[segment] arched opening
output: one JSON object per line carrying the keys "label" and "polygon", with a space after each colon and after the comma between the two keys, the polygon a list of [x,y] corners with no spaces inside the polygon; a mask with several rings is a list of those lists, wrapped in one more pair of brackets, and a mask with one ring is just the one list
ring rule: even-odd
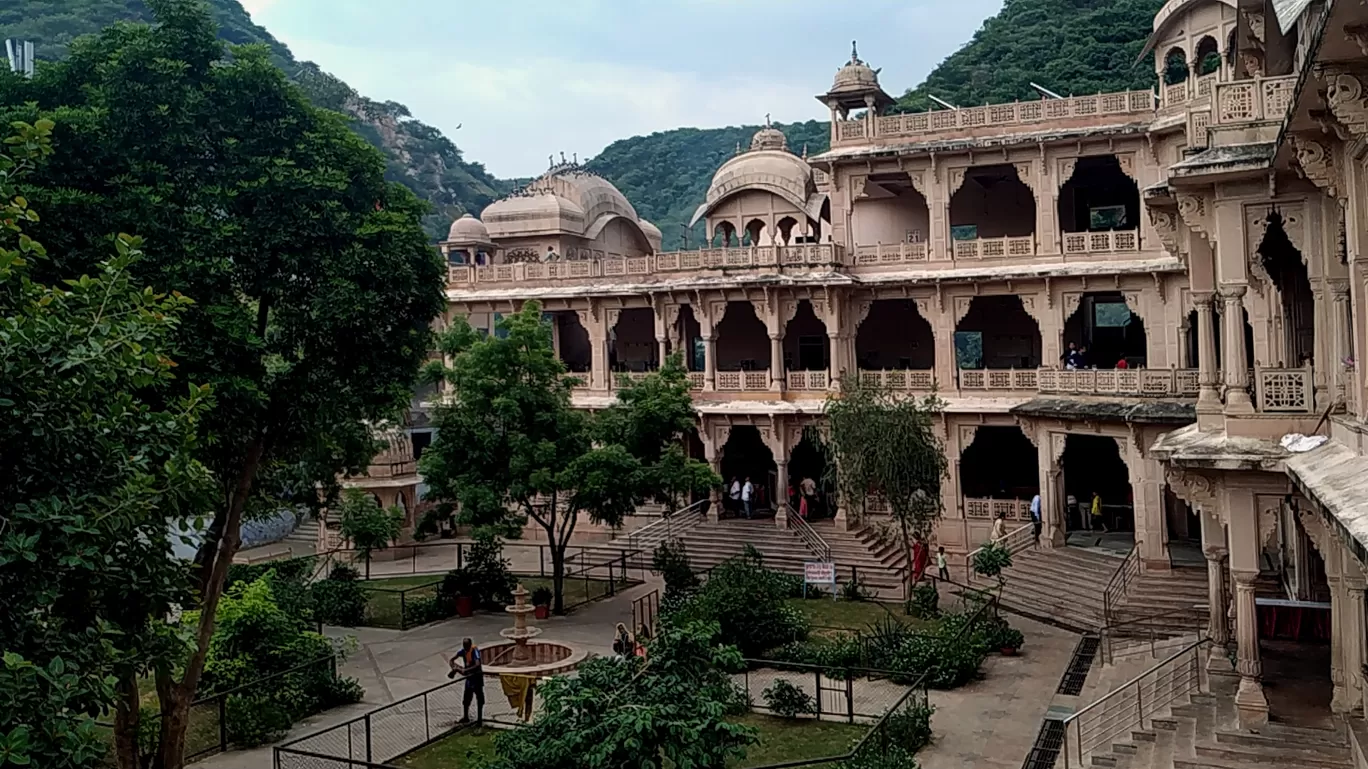
{"label": "arched opening", "polygon": [[695,316],[691,305],[682,305],[674,325],[672,342],[675,346],[674,352],[679,352],[682,356],[686,369],[690,371],[704,371],[706,366],[706,349],[701,334],[701,328]]}
{"label": "arched opening", "polygon": [[1164,59],[1163,80],[1166,85],[1173,85],[1186,82],[1189,76],[1189,69],[1186,54],[1180,47],[1174,47],[1167,52]]}
{"label": "arched opening", "polygon": [[823,321],[817,318],[810,301],[802,300],[798,304],[794,317],[786,324],[783,345],[785,371],[826,371],[830,365],[829,344],[826,327]]}
{"label": "arched opening", "polygon": [[918,312],[914,301],[909,299],[876,300],[870,308],[868,316],[858,327],[855,344],[858,367],[863,370],[877,371],[898,370],[934,370],[935,345],[932,327]]}
{"label": "arched opening", "polygon": [[[1067,543],[1077,545],[1112,547],[1129,546],[1133,541],[1134,523],[1133,498],[1128,469],[1115,439],[1108,436],[1077,434],[1068,434],[1061,463],[1067,527],[1070,533]],[[1099,515],[1092,515],[1094,494],[1098,499]]]}
{"label": "arched opening", "polygon": [[[731,428],[728,439],[722,449],[721,471],[729,497],[733,483],[745,484],[748,478],[752,485],[751,508],[753,516],[762,514],[773,515],[773,492],[778,470],[772,453],[761,437],[757,428],[750,425],[738,425]],[[744,506],[738,504],[734,506],[729,503],[730,514],[744,516]]]}
{"label": "arched opening", "polygon": [[[777,225],[777,229],[779,237],[779,242],[783,245],[789,245],[794,242],[795,235],[794,230],[798,225],[798,221],[794,218],[790,216],[785,216],[778,221]],[[801,237],[801,231],[797,235]]]}
{"label": "arched opening", "polygon": [[1021,237],[1034,235],[1036,222],[1036,208],[1033,192],[1019,178],[1013,165],[995,165],[969,169],[963,182],[950,200],[950,219],[952,240],[965,241],[983,238]]}
{"label": "arched opening", "polygon": [[731,221],[723,220],[716,223],[714,227],[714,233],[710,242],[713,247],[731,247],[739,244],[736,227]]}
{"label": "arched opening", "polygon": [[1143,320],[1130,310],[1123,295],[1118,292],[1096,292],[1086,294],[1080,298],[1079,306],[1065,323],[1063,340],[1065,344],[1061,364],[1066,368],[1141,368],[1147,366],[1147,341]]}
{"label": "arched opening", "polygon": [[992,369],[1036,369],[1041,363],[1041,335],[1036,321],[1026,312],[1018,295],[1004,296],[978,296],[973,298],[968,312],[956,326],[955,343],[957,365],[960,370]]}
{"label": "arched opening", "polygon": [[913,243],[925,243],[929,229],[929,209],[926,199],[914,186],[907,174],[875,174],[866,179],[862,195],[852,203],[851,224],[855,243],[863,245]]}
{"label": "arched opening", "polygon": [[768,245],[768,240],[765,223],[761,220],[757,218],[751,220],[746,224],[744,237],[742,245],[755,246]]}
{"label": "arched opening", "polygon": [[[1136,182],[1124,173],[1117,158],[1111,155],[1079,158],[1073,174],[1061,189],[1058,204],[1059,222],[1064,233],[1080,233],[1137,230],[1140,219],[1140,197]],[[1066,234],[1064,245],[1065,253],[1100,250],[1134,250],[1139,248],[1138,240],[1133,237],[1125,242],[1112,243],[1110,238],[1096,244],[1086,237],[1069,238]]]}
{"label": "arched opening", "polygon": [[1225,51],[1225,62],[1228,68],[1233,70],[1235,66],[1237,51],[1237,27],[1232,27],[1227,38],[1227,45]]}
{"label": "arched opening", "polygon": [[1298,367],[1313,363],[1314,347],[1314,301],[1306,266],[1299,252],[1287,236],[1281,215],[1275,212],[1269,215],[1267,227],[1258,251],[1263,266],[1278,291],[1280,299],[1279,307],[1283,336],[1279,366]]}
{"label": "arched opening", "polygon": [[577,313],[573,311],[555,311],[546,313],[551,323],[553,345],[558,356],[565,364],[570,373],[588,373],[592,367],[592,349],[587,331],[581,323]]}
{"label": "arched opening", "polygon": [[833,517],[836,508],[834,488],[827,477],[827,458],[806,430],[802,438],[790,453],[788,472],[790,486],[789,499],[792,509],[801,514],[805,513],[809,522]]}
{"label": "arched opening", "polygon": [[613,372],[643,372],[659,369],[659,348],[654,336],[654,314],[650,308],[632,308],[622,310],[615,325],[609,332],[609,367]]}
{"label": "arched opening", "polygon": [[1198,77],[1204,76],[1220,71],[1222,61],[1217,40],[1212,36],[1206,35],[1199,41],[1194,59],[1196,63]]}
{"label": "arched opening", "polygon": [[[1188,312],[1187,365],[1190,368],[1199,368],[1199,358],[1200,340],[1197,332],[1198,324],[1196,309]],[[1213,303],[1213,325],[1216,366],[1218,370],[1222,367],[1222,349],[1223,341],[1222,302],[1217,301]],[[1248,318],[1248,311],[1242,308],[1242,314],[1246,352],[1246,360],[1252,363],[1255,359],[1254,352],[1253,330]]]}
{"label": "arched opening", "polygon": [[717,371],[759,371],[768,369],[770,361],[770,346],[766,326],[757,316],[751,303],[747,301],[728,302],[723,318],[717,325],[716,335]]}
{"label": "arched opening", "polygon": [[962,451],[959,463],[961,494],[967,499],[1023,500],[1028,503],[1039,490],[1038,452],[1018,426],[985,425],[977,428],[972,443]]}

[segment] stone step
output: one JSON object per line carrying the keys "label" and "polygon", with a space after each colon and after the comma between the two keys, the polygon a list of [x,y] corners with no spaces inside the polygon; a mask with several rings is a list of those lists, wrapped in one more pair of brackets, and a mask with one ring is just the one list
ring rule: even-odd
{"label": "stone step", "polygon": [[1334,756],[1316,752],[1266,746],[1255,748],[1225,745],[1218,743],[1208,743],[1196,745],[1196,758],[1200,760],[1215,760],[1228,763],[1241,764],[1275,764],[1283,766],[1297,766],[1309,769],[1338,769],[1352,766],[1352,760],[1347,747],[1343,749],[1343,755]]}
{"label": "stone step", "polygon": [[1329,730],[1291,727],[1283,724],[1271,723],[1260,727],[1260,733],[1224,730],[1216,733],[1216,742],[1230,745],[1244,745],[1256,747],[1267,746],[1281,746],[1300,750],[1325,751],[1333,755],[1338,755],[1349,750],[1345,737],[1336,731]]}

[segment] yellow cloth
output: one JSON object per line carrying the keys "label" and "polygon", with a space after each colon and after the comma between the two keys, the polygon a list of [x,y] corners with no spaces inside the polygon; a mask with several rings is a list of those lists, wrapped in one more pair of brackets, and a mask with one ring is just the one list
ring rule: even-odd
{"label": "yellow cloth", "polygon": [[1094,496],[1091,505],[1091,515],[1100,517],[1102,513],[1100,498],[1099,496]]}
{"label": "yellow cloth", "polygon": [[524,721],[530,721],[532,716],[533,702],[534,678],[527,676],[508,674],[500,674],[500,683],[504,693],[515,713]]}

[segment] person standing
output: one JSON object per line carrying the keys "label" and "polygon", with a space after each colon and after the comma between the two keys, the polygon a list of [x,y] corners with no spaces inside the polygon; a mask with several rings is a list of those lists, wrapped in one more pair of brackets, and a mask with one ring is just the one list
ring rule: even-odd
{"label": "person standing", "polygon": [[810,477],[804,477],[800,483],[800,493],[807,508],[809,515],[816,517],[816,496],[817,486],[814,480]]}
{"label": "person standing", "polygon": [[1030,504],[1030,511],[1033,529],[1033,542],[1038,543],[1042,527],[1041,510],[1041,496],[1037,492],[1033,497]]}
{"label": "person standing", "polygon": [[734,476],[731,484],[729,493],[730,503],[730,511],[733,513],[739,512],[741,499],[742,489],[739,479]]}
{"label": "person standing", "polygon": [[939,579],[946,582],[950,580],[948,569],[948,563],[946,554],[943,546],[939,546],[936,559]]}
{"label": "person standing", "polygon": [[749,520],[752,518],[752,499],[754,492],[754,487],[749,477],[746,477],[744,485],[740,488],[740,496],[745,518]]}
{"label": "person standing", "polygon": [[480,650],[473,643],[472,639],[468,637],[463,640],[461,651],[449,661],[451,671],[447,677],[454,678],[457,674],[465,677],[463,700],[463,716],[458,723],[469,723],[469,710],[472,700],[477,701],[477,723],[483,723],[483,708],[485,703],[483,670]]}
{"label": "person standing", "polygon": [[991,542],[997,542],[1004,538],[1006,534],[1005,523],[1005,514],[999,513],[994,520],[990,536]]}
{"label": "person standing", "polygon": [[1103,534],[1108,533],[1106,524],[1103,518],[1102,505],[1099,493],[1094,490],[1091,503],[1090,516],[1093,530],[1100,528]]}
{"label": "person standing", "polygon": [[635,642],[631,634],[623,623],[616,623],[615,636],[612,646],[614,653],[620,658],[635,654]]}

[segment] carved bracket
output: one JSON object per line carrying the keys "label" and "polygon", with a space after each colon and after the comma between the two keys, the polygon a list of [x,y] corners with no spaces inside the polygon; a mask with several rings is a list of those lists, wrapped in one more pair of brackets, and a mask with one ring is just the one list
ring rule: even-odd
{"label": "carved bracket", "polygon": [[1214,247],[1214,244],[1209,223],[1209,210],[1205,198],[1199,195],[1178,191],[1177,195],[1179,216],[1188,227],[1201,235]]}
{"label": "carved bracket", "polygon": [[1356,136],[1363,136],[1368,133],[1368,96],[1365,92],[1365,81],[1368,77],[1361,67],[1338,64],[1323,64],[1316,67],[1315,73],[1327,83],[1326,102],[1335,117]]}
{"label": "carved bracket", "polygon": [[1218,504],[1220,485],[1218,479],[1169,464],[1165,468],[1166,481],[1176,494],[1186,502],[1209,514],[1216,515],[1224,519],[1224,512]]}
{"label": "carved bracket", "polygon": [[1336,162],[1332,148],[1317,140],[1302,134],[1290,134],[1301,175],[1311,181],[1333,198],[1339,199],[1343,205],[1345,198],[1341,196],[1344,189],[1343,177]]}
{"label": "carved bracket", "polygon": [[1171,255],[1178,257],[1180,253],[1177,228],[1178,228],[1177,213],[1151,207],[1147,209],[1151,224],[1164,247]]}

